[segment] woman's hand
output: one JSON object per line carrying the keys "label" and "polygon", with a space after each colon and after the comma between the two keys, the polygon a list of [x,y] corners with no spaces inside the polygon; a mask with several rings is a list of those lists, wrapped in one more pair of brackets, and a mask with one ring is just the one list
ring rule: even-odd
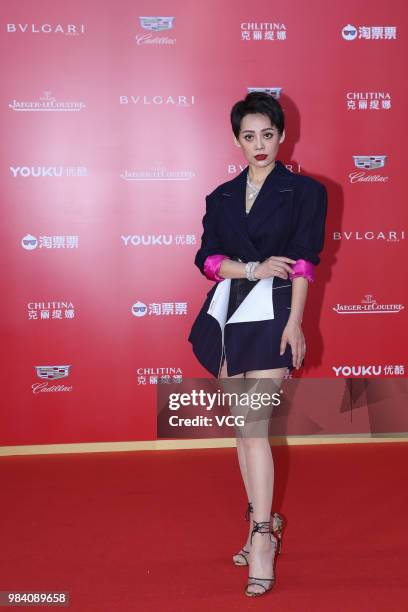
{"label": "woman's hand", "polygon": [[296,369],[300,369],[306,350],[305,338],[300,324],[294,322],[288,321],[282,335],[280,349],[280,355],[283,355],[288,343],[291,347],[293,360],[293,365]]}
{"label": "woman's hand", "polygon": [[292,267],[288,264],[295,264],[296,260],[281,256],[272,256],[257,266],[254,271],[254,276],[258,279],[263,279],[271,277],[276,276],[286,280],[288,279],[288,275],[292,272]]}

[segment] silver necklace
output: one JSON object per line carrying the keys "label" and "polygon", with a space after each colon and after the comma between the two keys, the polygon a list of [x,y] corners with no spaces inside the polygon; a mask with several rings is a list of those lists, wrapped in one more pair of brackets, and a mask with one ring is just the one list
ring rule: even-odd
{"label": "silver necklace", "polygon": [[262,186],[261,187],[257,187],[251,183],[251,182],[248,175],[247,178],[247,185],[249,188],[251,192],[251,193],[248,194],[248,199],[252,199],[251,200],[256,198],[260,191]]}

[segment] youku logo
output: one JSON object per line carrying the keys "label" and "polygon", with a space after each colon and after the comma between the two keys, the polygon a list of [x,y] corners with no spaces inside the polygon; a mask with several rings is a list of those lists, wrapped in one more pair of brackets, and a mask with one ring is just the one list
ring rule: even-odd
{"label": "youku logo", "polygon": [[366,294],[359,304],[338,304],[332,308],[338,314],[394,314],[399,312],[404,309],[404,304],[384,304],[378,303],[376,299],[370,294]]}
{"label": "youku logo", "polygon": [[405,372],[405,366],[402,364],[395,365],[391,364],[381,365],[379,364],[373,365],[348,365],[332,366],[332,369],[337,377],[371,377],[384,375],[385,376],[404,376]]}
{"label": "youku logo", "polygon": [[191,246],[196,244],[196,235],[166,235],[122,235],[121,237],[125,246],[168,246],[172,245],[181,246]]}
{"label": "youku logo", "polygon": [[87,176],[88,172],[86,167],[74,167],[52,166],[30,166],[32,167],[25,166],[19,167],[21,166],[14,167],[10,166],[10,172],[14,178],[20,177],[24,178],[31,177],[37,178],[56,177],[83,177]]}
{"label": "youku logo", "polygon": [[56,384],[58,385],[48,384],[51,381],[69,377],[70,365],[58,365],[54,366],[35,366],[36,376],[46,382],[32,384],[32,390],[34,394],[42,392],[69,392],[73,389],[72,385],[67,386],[64,384]]}
{"label": "youku logo", "polygon": [[[388,181],[389,177],[381,174],[371,174],[371,171],[384,168],[387,157],[386,155],[373,155],[369,156],[359,155],[352,155],[355,167],[362,171],[358,172],[350,172],[349,177],[350,183],[369,182],[381,182],[383,183]],[[368,175],[365,171],[369,171]]]}
{"label": "youku logo", "polygon": [[[139,19],[141,29],[156,33],[172,29],[175,17],[164,17],[140,16]],[[149,33],[144,33],[135,35],[135,39],[138,45],[148,44],[159,45],[173,45],[177,42],[175,38],[155,36]]]}
{"label": "youku logo", "polygon": [[258,87],[248,87],[247,89],[248,93],[256,92],[260,92],[268,94],[278,100],[280,98],[283,87],[264,87],[266,88]]}

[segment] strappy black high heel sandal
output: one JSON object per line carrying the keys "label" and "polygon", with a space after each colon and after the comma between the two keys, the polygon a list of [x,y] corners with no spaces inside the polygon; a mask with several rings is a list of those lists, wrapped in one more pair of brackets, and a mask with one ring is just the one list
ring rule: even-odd
{"label": "strappy black high heel sandal", "polygon": [[[277,554],[280,554],[282,549],[282,533],[284,524],[284,520],[282,516],[278,513],[271,513],[271,521],[272,533],[276,536],[278,545],[277,550]],[[234,565],[239,566],[248,566],[249,564],[248,559],[249,551],[243,548],[236,554],[232,558]],[[251,502],[248,502],[247,509],[245,513],[245,519],[249,522],[250,518],[250,514],[253,513],[253,507]]]}
{"label": "strappy black high heel sandal", "polygon": [[[272,566],[272,578],[261,578],[249,576],[247,585],[244,592],[249,597],[255,597],[264,595],[272,589],[275,583],[275,564],[277,556],[278,540],[272,533],[271,526],[271,521],[258,522],[254,521],[254,526],[251,535],[251,546],[253,537],[257,532],[262,535],[267,534],[269,536],[274,549],[273,551]],[[261,587],[263,591],[252,591],[248,589],[255,585]]]}

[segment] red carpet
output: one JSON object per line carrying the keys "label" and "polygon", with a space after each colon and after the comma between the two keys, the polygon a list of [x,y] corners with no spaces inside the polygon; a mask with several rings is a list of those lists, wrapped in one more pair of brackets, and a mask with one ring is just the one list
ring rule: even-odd
{"label": "red carpet", "polygon": [[287,518],[282,554],[277,563],[277,586],[265,597],[250,600],[243,595],[247,569],[234,567],[229,559],[244,543],[247,526],[243,518],[246,502],[240,480],[234,449],[93,454],[0,458],[2,502],[0,511],[1,533],[0,590],[70,590],[72,611],[114,612],[143,611],[149,612],[270,610],[290,612],[345,611],[406,611],[408,607],[407,463],[408,443],[280,447],[273,449],[277,474],[274,508]]}

